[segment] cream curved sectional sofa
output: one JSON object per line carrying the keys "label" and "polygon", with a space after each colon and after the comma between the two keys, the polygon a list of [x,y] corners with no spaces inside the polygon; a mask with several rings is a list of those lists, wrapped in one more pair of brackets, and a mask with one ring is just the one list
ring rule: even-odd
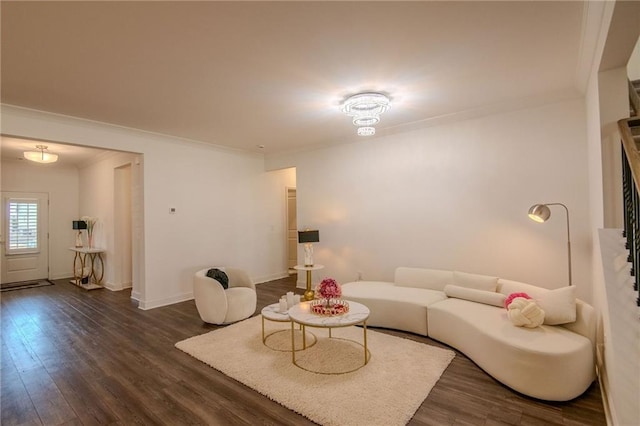
{"label": "cream curved sectional sofa", "polygon": [[[430,337],[460,350],[495,379],[523,394],[540,399],[554,401],[566,401],[581,395],[595,379],[595,348],[596,316],[593,307],[575,298],[575,287],[549,290],[523,283],[488,276],[432,269],[398,267],[395,272],[394,283],[361,281],[344,284],[342,290],[344,298],[366,304],[371,312],[367,325],[402,330]],[[523,291],[533,298],[546,312],[545,324],[534,328],[517,327],[509,319],[503,304],[507,295]]]}

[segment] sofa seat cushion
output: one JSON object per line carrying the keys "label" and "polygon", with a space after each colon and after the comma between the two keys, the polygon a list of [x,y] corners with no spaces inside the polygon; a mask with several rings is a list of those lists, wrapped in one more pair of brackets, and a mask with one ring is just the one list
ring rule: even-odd
{"label": "sofa seat cushion", "polygon": [[451,298],[431,305],[428,312],[429,336],[460,350],[488,373],[504,384],[524,394],[546,400],[565,401],[581,395],[595,379],[593,349],[590,340],[563,327],[545,325],[532,329],[517,327],[510,322],[505,309],[458,299]]}
{"label": "sofa seat cushion", "polygon": [[373,326],[397,329],[407,331],[426,336],[428,328],[427,317],[427,306],[446,299],[446,295],[442,291],[396,286],[392,283],[382,282],[359,281],[342,285],[342,295],[344,299],[362,303],[370,309],[370,314],[367,324]]}

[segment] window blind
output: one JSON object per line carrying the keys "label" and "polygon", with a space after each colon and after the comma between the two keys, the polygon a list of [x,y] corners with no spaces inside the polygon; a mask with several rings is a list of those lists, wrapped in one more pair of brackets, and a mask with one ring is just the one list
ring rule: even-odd
{"label": "window blind", "polygon": [[38,202],[33,200],[25,201],[17,201],[13,200],[8,202],[8,214],[9,222],[7,251],[21,251],[38,249]]}

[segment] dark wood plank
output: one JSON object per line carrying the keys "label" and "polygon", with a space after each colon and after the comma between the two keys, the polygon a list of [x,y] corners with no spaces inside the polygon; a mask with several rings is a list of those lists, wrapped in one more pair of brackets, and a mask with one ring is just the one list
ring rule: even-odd
{"label": "dark wood plank", "polygon": [[[104,289],[87,292],[60,279],[53,286],[7,292],[1,295],[2,362],[0,366],[2,407],[1,419],[2,425],[45,424],[91,425],[170,424],[247,425],[304,425],[313,423],[176,349],[175,342],[214,330],[219,326],[202,323],[193,300],[147,311],[140,310],[130,298],[130,291],[112,292]],[[412,419],[409,425],[536,425],[540,424],[604,425],[605,421],[599,388],[596,383],[581,397],[565,403],[548,403],[523,396],[498,383],[462,354],[458,354]],[[258,285],[258,309],[276,301],[282,294],[295,289],[295,277]],[[440,347],[446,346],[429,338],[392,330],[380,331]]]}

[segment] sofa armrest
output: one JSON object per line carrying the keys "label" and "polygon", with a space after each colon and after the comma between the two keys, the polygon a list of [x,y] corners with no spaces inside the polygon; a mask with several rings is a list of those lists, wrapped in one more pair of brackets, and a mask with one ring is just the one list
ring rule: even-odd
{"label": "sofa armrest", "polygon": [[235,268],[224,268],[225,273],[229,276],[229,288],[234,287],[246,287],[255,290],[255,284],[251,280],[247,273],[244,270]]}
{"label": "sofa armrest", "polygon": [[195,273],[193,282],[194,288],[194,298],[198,312],[202,320],[208,323],[221,324],[224,320],[228,309],[227,298],[223,287],[218,281],[206,276],[208,269],[203,269]]}
{"label": "sofa armrest", "polygon": [[591,342],[595,349],[596,337],[596,328],[597,322],[595,309],[590,305],[579,299],[576,299],[576,321],[572,323],[562,324],[563,327],[583,336],[588,338]]}

